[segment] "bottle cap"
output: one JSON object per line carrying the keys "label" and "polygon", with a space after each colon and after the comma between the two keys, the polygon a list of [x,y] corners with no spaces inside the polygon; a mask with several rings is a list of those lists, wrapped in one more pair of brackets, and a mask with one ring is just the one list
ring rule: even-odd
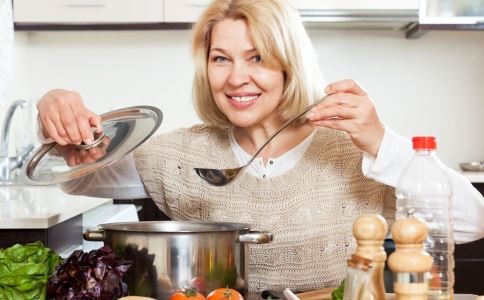
{"label": "bottle cap", "polygon": [[428,149],[432,150],[436,149],[436,141],[435,137],[431,136],[418,136],[412,138],[413,145],[413,149],[415,150],[420,149]]}

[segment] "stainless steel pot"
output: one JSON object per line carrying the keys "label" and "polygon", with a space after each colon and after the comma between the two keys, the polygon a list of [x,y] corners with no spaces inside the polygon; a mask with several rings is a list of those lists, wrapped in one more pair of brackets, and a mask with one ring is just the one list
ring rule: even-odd
{"label": "stainless steel pot", "polygon": [[84,239],[90,241],[103,241],[107,245],[111,246],[116,254],[133,262],[127,274],[126,281],[131,295],[152,297],[158,299],[168,299],[176,290],[193,287],[205,295],[214,289],[228,286],[237,290],[245,297],[248,291],[247,281],[248,261],[248,243],[260,244],[272,242],[272,233],[251,231],[248,224],[232,223],[161,221],[152,222],[121,223],[102,224],[100,230],[87,230],[84,234]]}

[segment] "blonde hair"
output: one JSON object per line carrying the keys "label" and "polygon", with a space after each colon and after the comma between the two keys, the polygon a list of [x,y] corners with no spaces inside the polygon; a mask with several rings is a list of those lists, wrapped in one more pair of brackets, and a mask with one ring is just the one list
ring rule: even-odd
{"label": "blonde hair", "polygon": [[208,79],[207,72],[208,55],[210,48],[211,34],[212,30],[217,23],[228,18],[246,20],[252,40],[263,61],[269,65],[281,64],[285,80],[282,98],[279,108],[282,117],[286,119],[317,99],[324,94],[324,83],[318,66],[316,54],[297,12],[287,0],[215,0],[207,8],[193,28],[192,47],[192,52],[195,68],[193,88],[194,106],[203,123],[224,127],[230,126],[230,122],[215,104]]}

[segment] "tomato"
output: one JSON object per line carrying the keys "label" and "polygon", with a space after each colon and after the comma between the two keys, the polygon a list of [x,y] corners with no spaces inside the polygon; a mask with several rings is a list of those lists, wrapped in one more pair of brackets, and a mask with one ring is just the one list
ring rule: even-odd
{"label": "tomato", "polygon": [[207,300],[242,300],[244,299],[241,294],[237,291],[233,289],[231,289],[227,287],[228,288],[219,288],[213,291],[207,295]]}
{"label": "tomato", "polygon": [[434,266],[433,266],[430,272],[432,276],[431,280],[429,282],[429,287],[436,288],[440,287],[441,285],[441,279],[439,275],[438,269]]}
{"label": "tomato", "polygon": [[202,294],[198,293],[196,289],[192,288],[190,288],[183,291],[178,291],[173,294],[170,298],[170,300],[206,300],[206,299]]}
{"label": "tomato", "polygon": [[205,281],[203,277],[194,277],[191,282],[191,287],[195,288],[199,293],[206,294],[206,285]]}

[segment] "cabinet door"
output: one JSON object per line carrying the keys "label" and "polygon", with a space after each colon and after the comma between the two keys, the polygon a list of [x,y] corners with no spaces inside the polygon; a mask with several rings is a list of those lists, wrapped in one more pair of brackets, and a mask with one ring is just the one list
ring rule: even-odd
{"label": "cabinet door", "polygon": [[165,0],[165,22],[172,23],[180,22],[185,23],[195,23],[201,14],[211,1],[212,0]]}
{"label": "cabinet door", "polygon": [[164,9],[163,0],[33,0],[14,0],[14,22],[19,23],[30,24],[34,23],[39,24],[82,24],[86,23],[91,24],[122,23],[156,23],[163,22]]}

